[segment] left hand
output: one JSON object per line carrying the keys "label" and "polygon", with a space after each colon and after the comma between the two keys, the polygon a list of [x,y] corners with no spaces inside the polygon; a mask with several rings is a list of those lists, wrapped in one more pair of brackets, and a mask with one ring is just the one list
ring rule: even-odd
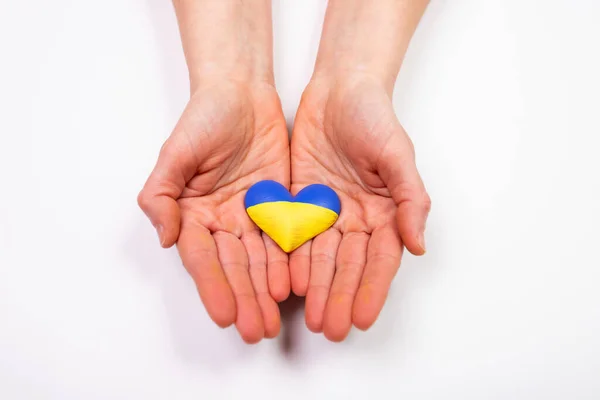
{"label": "left hand", "polygon": [[292,289],[298,296],[306,295],[306,324],[312,332],[323,332],[331,341],[341,341],[347,336],[353,323],[359,329],[367,329],[374,323],[384,303],[392,280],[399,267],[404,244],[413,255],[425,254],[424,229],[431,202],[417,170],[412,142],[396,118],[389,93],[384,84],[367,75],[356,74],[342,79],[314,79],[304,92],[297,114],[291,143],[292,189],[293,195],[309,184],[321,183],[331,186],[340,196],[342,206],[340,216],[334,226],[294,251],[289,258]]}

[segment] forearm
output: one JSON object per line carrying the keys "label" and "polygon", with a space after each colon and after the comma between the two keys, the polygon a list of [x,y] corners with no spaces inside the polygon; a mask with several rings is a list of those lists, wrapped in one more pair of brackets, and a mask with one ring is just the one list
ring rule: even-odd
{"label": "forearm", "polygon": [[422,16],[429,0],[330,0],[327,10],[316,64],[314,77],[334,78],[350,74],[365,74],[381,80],[387,89],[391,92],[408,46],[419,21]]}
{"label": "forearm", "polygon": [[173,0],[179,26],[185,56],[189,71],[192,88],[202,82],[221,78],[245,81],[262,81],[273,83],[271,0]]}

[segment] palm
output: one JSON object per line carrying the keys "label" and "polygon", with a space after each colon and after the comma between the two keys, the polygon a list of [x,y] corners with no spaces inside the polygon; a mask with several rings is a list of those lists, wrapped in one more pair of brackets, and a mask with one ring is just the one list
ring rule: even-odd
{"label": "palm", "polygon": [[[331,340],[341,340],[346,336],[352,324],[365,329],[374,322],[385,300],[389,285],[399,265],[402,248],[396,216],[401,214],[401,205],[391,194],[403,191],[402,185],[390,185],[389,167],[379,165],[386,159],[390,141],[396,141],[398,124],[389,97],[382,88],[368,83],[337,92],[323,90],[317,85],[307,88],[298,111],[291,144],[292,190],[294,194],[311,183],[325,183],[337,191],[342,204],[342,212],[333,227],[292,253],[290,260],[292,287],[297,294],[306,294],[306,321],[309,328],[316,332],[323,331]],[[412,154],[410,140],[405,140],[403,153]]]}
{"label": "palm", "polygon": [[[319,181],[334,187],[341,199],[344,209],[334,227],[342,233],[351,232],[360,232],[371,233],[376,229],[392,222],[396,211],[396,206],[387,188],[376,174],[368,168],[370,156],[381,152],[386,143],[387,138],[383,132],[377,131],[377,125],[391,123],[379,119],[393,117],[393,110],[387,115],[360,112],[362,104],[331,104],[323,105],[318,97],[313,100],[306,98],[298,110],[297,121],[292,142],[292,191],[298,191],[308,185]],[[382,103],[370,107],[386,110],[390,107],[385,98],[376,99]],[[338,115],[333,108],[339,108],[342,112]],[[332,108],[323,110],[324,106]],[[315,114],[322,117],[314,118]]]}
{"label": "palm", "polygon": [[171,136],[164,145],[156,167],[140,197],[142,208],[151,212],[154,207],[159,208],[172,230],[165,235],[177,241],[177,246],[183,262],[196,284],[209,315],[219,325],[225,327],[234,322],[245,341],[252,342],[277,335],[280,324],[279,312],[275,300],[284,300],[289,292],[289,273],[287,267],[287,255],[282,251],[252,223],[245,211],[243,197],[246,190],[255,182],[266,179],[276,180],[289,187],[289,142],[283,114],[274,88],[266,84],[249,88],[235,84],[221,82],[194,94]]}
{"label": "palm", "polygon": [[[194,219],[212,232],[225,231],[240,237],[244,234],[259,232],[256,227],[249,218],[243,205],[243,197],[246,189],[258,181],[265,179],[272,179],[289,185],[289,150],[287,133],[276,93],[268,91],[263,93],[258,105],[255,97],[238,89],[217,91],[213,87],[209,97],[204,93],[196,94],[190,102],[180,124],[185,127],[182,132],[185,136],[194,159],[201,159],[201,153],[209,152],[210,156],[198,163],[194,176],[188,180],[179,200],[183,220]],[[260,107],[260,112],[255,111]]]}

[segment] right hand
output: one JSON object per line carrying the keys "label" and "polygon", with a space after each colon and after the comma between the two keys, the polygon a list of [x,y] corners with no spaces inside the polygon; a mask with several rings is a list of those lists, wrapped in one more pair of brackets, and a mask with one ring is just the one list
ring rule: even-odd
{"label": "right hand", "polygon": [[194,281],[207,311],[213,321],[222,328],[234,323],[243,339],[249,343],[256,343],[264,337],[275,337],[280,329],[280,317],[277,302],[285,300],[290,292],[288,257],[272,240],[263,234],[249,218],[244,207],[244,194],[251,185],[261,180],[272,179],[289,188],[290,181],[289,139],[279,99],[273,86],[265,82],[247,84],[226,80],[196,86],[189,102],[173,132],[161,149],[157,163],[138,198],[138,203],[158,232],[161,245],[166,248],[176,244],[184,265]]}
{"label": "right hand", "polygon": [[353,325],[362,330],[368,329],[376,320],[384,304],[392,281],[399,267],[404,246],[415,255],[425,254],[424,233],[431,202],[417,169],[412,142],[398,121],[391,101],[391,92],[380,79],[360,73],[347,76],[340,75],[313,80],[305,90],[296,115],[291,146],[292,190],[294,194],[312,183],[323,183],[333,188],[341,199],[341,214],[333,226],[290,254],[290,268],[293,292],[298,295],[306,295],[306,324],[312,332],[322,332],[329,340],[338,341],[345,339]]}

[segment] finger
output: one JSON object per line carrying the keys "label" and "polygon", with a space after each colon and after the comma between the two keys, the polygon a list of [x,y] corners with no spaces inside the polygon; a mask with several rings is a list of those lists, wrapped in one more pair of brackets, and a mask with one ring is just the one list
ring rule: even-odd
{"label": "finger", "polygon": [[280,330],[280,315],[278,306],[274,299],[271,297],[268,286],[267,269],[267,257],[264,242],[259,231],[252,231],[243,235],[241,239],[246,249],[248,255],[250,279],[259,305],[264,323],[265,337],[270,338],[276,337]]}
{"label": "finger", "polygon": [[180,230],[180,211],[177,201],[187,182],[194,174],[196,170],[196,159],[190,147],[181,142],[180,135],[174,134],[165,143],[161,149],[158,160],[137,199],[140,207],[148,217],[158,233],[161,246],[167,248],[172,246],[178,238]]}
{"label": "finger", "polygon": [[354,302],[352,320],[354,325],[361,330],[366,330],[375,322],[385,302],[392,281],[400,265],[402,253],[402,246],[397,229],[392,224],[373,231],[369,240],[366,265],[357,295]]}
{"label": "finger", "polygon": [[272,297],[276,302],[281,302],[287,299],[290,293],[290,277],[288,263],[288,255],[267,235],[263,232],[262,236],[265,244],[267,255],[267,269],[269,288]]}
{"label": "finger", "polygon": [[431,207],[431,201],[417,169],[414,154],[414,148],[410,139],[398,122],[394,126],[394,130],[391,134],[389,142],[378,159],[377,169],[380,176],[390,191],[392,197],[397,205],[397,222],[400,235],[404,244],[410,252],[416,255],[422,255],[426,252],[424,235],[427,218]]}
{"label": "finger", "polygon": [[219,262],[216,244],[209,230],[190,219],[185,219],[183,223],[177,246],[182,262],[196,284],[200,297],[211,319],[219,326],[223,328],[228,327],[236,321],[236,306],[234,296],[226,277]]}
{"label": "finger", "polygon": [[354,300],[362,275],[366,261],[366,257],[369,235],[363,232],[344,233],[336,257],[336,270],[325,312],[323,326],[323,331],[326,337],[332,341],[342,341],[348,334],[352,325],[352,308]]}
{"label": "finger", "polygon": [[291,284],[292,291],[298,296],[305,296],[307,291],[310,273],[311,243],[313,241],[308,241],[290,254],[289,259],[289,264]]}
{"label": "finger", "polygon": [[213,234],[217,248],[220,262],[234,295],[237,309],[236,327],[244,341],[248,343],[256,343],[264,337],[264,326],[262,318],[261,310],[258,304],[252,285],[249,274],[247,253],[242,243],[237,237],[232,234],[220,231]]}
{"label": "finger", "polygon": [[307,327],[313,332],[317,333],[323,331],[323,319],[326,306],[335,272],[335,264],[336,256],[342,237],[340,232],[335,229],[331,228],[312,239],[310,265],[311,271],[306,295],[305,318]]}

